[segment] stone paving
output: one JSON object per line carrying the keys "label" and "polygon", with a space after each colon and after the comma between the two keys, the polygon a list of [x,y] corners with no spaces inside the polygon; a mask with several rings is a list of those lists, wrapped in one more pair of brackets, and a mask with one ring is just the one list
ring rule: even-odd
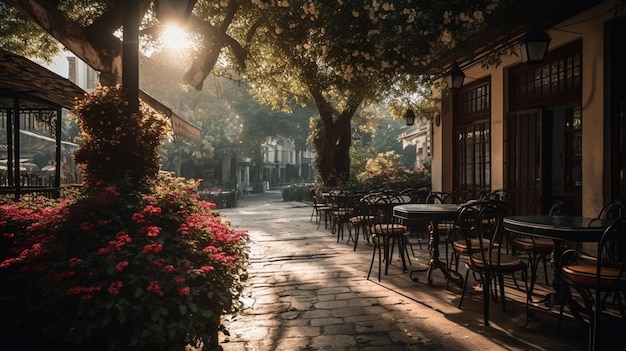
{"label": "stone paving", "polygon": [[[362,240],[356,251],[346,244],[347,233],[341,241],[322,225],[319,230],[311,220],[311,204],[283,201],[279,191],[271,191],[260,194],[250,194],[240,199],[238,207],[221,209],[220,213],[236,228],[248,230],[251,240],[251,264],[249,268],[249,278],[242,302],[245,307],[238,315],[226,317],[224,323],[230,335],[221,335],[220,343],[224,351],[337,350],[341,351],[364,350],[380,351],[443,350],[586,350],[587,328],[566,317],[560,334],[554,334],[558,314],[546,308],[534,309],[528,327],[520,328],[525,322],[524,304],[507,300],[507,311],[502,311],[499,304],[491,303],[491,327],[483,327],[481,292],[476,288],[468,288],[462,309],[456,308],[461,288],[450,285],[447,289],[442,273],[434,272],[434,286],[427,286],[424,274],[419,275],[420,282],[411,281],[407,272],[403,273],[399,261],[393,261],[388,273],[378,283],[376,264],[370,279],[366,279],[371,258],[372,247]],[[427,249],[420,250],[414,243],[415,256],[411,256],[412,268],[420,267],[428,258]],[[507,289],[507,298],[520,299],[521,293],[514,289]],[[606,349],[616,350],[623,346],[613,345]]]}

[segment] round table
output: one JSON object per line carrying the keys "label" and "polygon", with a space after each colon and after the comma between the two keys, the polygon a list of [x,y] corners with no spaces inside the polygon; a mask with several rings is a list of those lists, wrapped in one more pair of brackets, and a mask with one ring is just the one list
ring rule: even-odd
{"label": "round table", "polygon": [[431,229],[429,235],[430,258],[427,269],[423,270],[412,270],[410,276],[413,281],[418,281],[418,277],[413,277],[413,273],[426,271],[428,284],[432,285],[433,281],[432,276],[432,272],[436,269],[440,269],[443,273],[446,279],[456,282],[461,287],[463,284],[463,278],[458,272],[450,271],[445,263],[440,260],[439,245],[440,238],[437,228],[439,221],[448,220],[453,220],[456,212],[460,205],[458,204],[403,204],[394,206],[393,211],[395,216],[407,222],[423,220],[431,222]]}

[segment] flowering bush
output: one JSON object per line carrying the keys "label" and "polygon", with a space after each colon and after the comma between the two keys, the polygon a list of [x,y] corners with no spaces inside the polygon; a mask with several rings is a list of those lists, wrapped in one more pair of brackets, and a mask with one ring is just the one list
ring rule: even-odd
{"label": "flowering bush", "polygon": [[100,86],[93,93],[89,94],[75,106],[74,111],[79,118],[78,123],[82,133],[80,137],[80,145],[75,154],[76,163],[82,169],[85,182],[89,184],[118,182],[122,179],[126,179],[134,186],[139,186],[157,174],[160,168],[160,161],[158,149],[166,135],[167,121],[144,106],[137,112],[130,110],[130,106],[125,99],[120,86],[112,87]]}
{"label": "flowering bush", "polygon": [[[89,181],[82,192],[53,203],[20,202],[0,205],[0,278],[4,283],[0,291],[2,309],[0,331],[10,327],[19,335],[24,330],[40,338],[39,350],[183,350],[188,345],[201,345],[208,350],[217,345],[217,331],[222,330],[220,316],[237,311],[239,298],[245,280],[248,261],[247,233],[231,229],[215,210],[215,205],[198,199],[196,182],[168,176],[151,175],[150,171],[132,166],[133,171],[117,173],[119,177],[90,168],[98,154],[111,156],[110,151],[92,152],[85,166]],[[146,144],[149,153],[154,144]],[[153,162],[145,162],[149,170]],[[124,118],[120,113],[112,118]],[[134,179],[130,174],[143,176]],[[90,113],[99,111],[90,107]],[[101,138],[101,142],[114,139]]]}

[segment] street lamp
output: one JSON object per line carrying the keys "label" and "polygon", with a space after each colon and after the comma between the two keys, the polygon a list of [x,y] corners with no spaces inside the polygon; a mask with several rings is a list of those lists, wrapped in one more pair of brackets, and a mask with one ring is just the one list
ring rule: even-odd
{"label": "street lamp", "polygon": [[464,73],[456,62],[454,62],[449,72],[447,73],[446,78],[447,84],[449,88],[454,89],[458,89],[462,87],[465,78],[465,74]]}
{"label": "street lamp", "polygon": [[544,61],[546,56],[551,39],[545,31],[535,28],[527,32],[522,40],[521,49],[521,54],[522,62],[530,64],[538,64]]}
{"label": "street lamp", "polygon": [[408,108],[404,115],[404,119],[407,126],[411,126],[414,125],[416,117],[415,113],[414,112],[411,108]]}

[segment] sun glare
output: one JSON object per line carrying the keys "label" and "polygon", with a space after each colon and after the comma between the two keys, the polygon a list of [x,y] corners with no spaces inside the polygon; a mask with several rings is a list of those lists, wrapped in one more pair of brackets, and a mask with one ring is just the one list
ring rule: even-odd
{"label": "sun glare", "polygon": [[163,29],[161,36],[161,40],[163,45],[168,48],[173,49],[187,49],[192,47],[192,43],[188,35],[188,33],[181,28],[176,26],[166,25]]}

